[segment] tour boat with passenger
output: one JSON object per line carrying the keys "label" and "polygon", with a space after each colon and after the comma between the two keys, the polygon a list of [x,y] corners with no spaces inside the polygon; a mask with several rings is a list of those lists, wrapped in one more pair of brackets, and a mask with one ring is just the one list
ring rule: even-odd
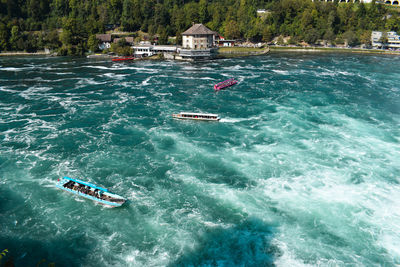
{"label": "tour boat with passenger", "polygon": [[220,117],[216,114],[197,113],[183,112],[178,113],[180,114],[172,114],[173,118],[182,119],[198,120],[209,121],[219,121],[220,119]]}
{"label": "tour boat with passenger", "polygon": [[224,89],[231,86],[235,85],[238,82],[233,78],[226,80],[222,82],[218,83],[214,85],[214,90],[217,91]]}
{"label": "tour boat with passenger", "polygon": [[87,182],[82,181],[77,179],[73,179],[68,177],[64,177],[60,179],[59,178],[56,187],[79,196],[84,197],[105,205],[113,207],[118,207],[125,203],[126,199],[118,195],[114,194],[110,192],[106,189]]}

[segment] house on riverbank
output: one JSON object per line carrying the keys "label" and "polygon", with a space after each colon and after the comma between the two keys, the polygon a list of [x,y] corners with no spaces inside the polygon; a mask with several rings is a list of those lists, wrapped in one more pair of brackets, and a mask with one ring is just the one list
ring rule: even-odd
{"label": "house on riverbank", "polygon": [[186,60],[190,60],[209,59],[214,57],[217,51],[216,40],[219,34],[211,30],[202,24],[195,24],[184,32],[182,34],[182,48],[179,48],[177,52],[178,52],[176,59]]}
{"label": "house on riverbank", "polygon": [[112,42],[111,34],[96,34],[96,39],[100,40],[99,41],[99,48],[100,50],[109,49],[111,46],[111,40]]}
{"label": "house on riverbank", "polygon": [[163,45],[141,44],[131,46],[134,52],[134,56],[139,58],[152,56],[157,54],[160,55],[167,59],[190,60],[209,59],[215,57],[218,48],[216,40],[218,35],[217,33],[209,29],[202,24],[195,24],[182,34],[182,46]]}
{"label": "house on riverbank", "polygon": [[182,34],[182,47],[185,49],[205,49],[214,47],[216,38],[218,35],[217,33],[209,29],[205,26],[202,24],[194,24],[194,25],[184,32]]}

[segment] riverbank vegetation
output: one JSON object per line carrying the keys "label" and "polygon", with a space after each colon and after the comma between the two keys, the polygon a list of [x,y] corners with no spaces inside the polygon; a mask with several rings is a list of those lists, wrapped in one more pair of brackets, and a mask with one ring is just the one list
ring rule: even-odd
{"label": "riverbank vegetation", "polygon": [[[87,1],[65,0],[0,0],[0,51],[22,51],[33,52],[46,48],[57,51],[62,55],[83,55],[87,50],[95,51],[98,45],[94,34],[116,31],[128,33],[138,37],[137,32],[146,32],[151,40],[158,40],[158,44],[166,44],[175,36],[176,43],[181,43],[181,34],[195,22],[204,24],[211,29],[218,32],[227,39],[242,39],[257,42],[268,42],[280,36],[277,40],[290,44],[306,43],[315,44],[322,41],[331,44],[347,44],[351,46],[370,43],[372,30],[393,31],[400,31],[400,18],[398,10],[373,2],[369,4],[357,3],[322,2],[307,0],[190,0],[186,1],[168,0],[157,1],[153,0],[105,0]],[[256,9],[266,9],[261,13]]]}
{"label": "riverbank vegetation", "polygon": [[372,49],[354,48],[350,48],[328,47],[316,46],[312,47],[290,46],[270,46],[269,48],[269,52],[308,52],[312,53],[312,52],[335,53],[352,53],[375,54],[389,54],[400,55],[400,51],[387,50],[383,49]]}

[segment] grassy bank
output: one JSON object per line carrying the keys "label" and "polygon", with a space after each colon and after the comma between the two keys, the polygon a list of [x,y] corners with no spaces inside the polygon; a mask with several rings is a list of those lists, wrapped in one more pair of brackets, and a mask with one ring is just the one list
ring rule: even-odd
{"label": "grassy bank", "polygon": [[50,55],[50,53],[48,52],[43,51],[40,51],[32,53],[26,52],[2,52],[1,51],[0,56],[27,56],[44,55]]}
{"label": "grassy bank", "polygon": [[243,56],[260,55],[268,53],[269,49],[268,47],[255,48],[249,47],[222,47],[218,49],[218,56],[221,57],[238,57]]}
{"label": "grassy bank", "polygon": [[400,55],[400,51],[393,51],[385,50],[371,49],[349,48],[337,48],[331,47],[333,48],[321,47],[298,47],[276,46],[271,46],[270,49],[271,52],[277,51],[300,52],[321,52],[352,53],[359,53],[380,54],[389,54]]}

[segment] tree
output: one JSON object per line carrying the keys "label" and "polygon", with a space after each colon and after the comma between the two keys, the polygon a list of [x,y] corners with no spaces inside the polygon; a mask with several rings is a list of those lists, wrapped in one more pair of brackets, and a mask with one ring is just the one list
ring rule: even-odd
{"label": "tree", "polygon": [[7,43],[8,37],[8,31],[7,27],[4,23],[0,22],[0,51],[2,51],[7,50],[8,46],[8,41]]}
{"label": "tree", "polygon": [[59,39],[64,46],[68,46],[68,45],[72,44],[72,34],[69,30],[65,29],[63,29],[63,30],[59,36]]}
{"label": "tree", "polygon": [[160,45],[164,45],[168,44],[168,34],[166,28],[161,25],[158,27],[158,31],[157,31],[159,36],[158,41],[158,42]]}
{"label": "tree", "polygon": [[176,44],[181,45],[182,43],[182,36],[181,32],[177,32],[176,35]]}
{"label": "tree", "polygon": [[199,18],[199,22],[202,23],[206,23],[208,20],[208,12],[207,7],[208,9],[208,4],[207,0],[200,0],[199,3],[198,14]]}
{"label": "tree", "polygon": [[93,52],[95,52],[99,50],[99,41],[96,37],[96,35],[90,35],[87,43],[88,49]]}
{"label": "tree", "polygon": [[279,36],[277,40],[277,44],[280,45],[284,45],[285,44],[284,40],[282,36]]}
{"label": "tree", "polygon": [[111,44],[111,51],[119,55],[127,56],[132,55],[132,50],[131,48],[126,41],[125,38],[122,38],[116,43]]}
{"label": "tree", "polygon": [[323,39],[331,43],[335,40],[336,36],[333,31],[333,30],[329,28],[330,29],[327,29],[323,37]]}
{"label": "tree", "polygon": [[269,42],[272,41],[273,37],[273,33],[270,26],[265,26],[263,30],[262,36],[262,40],[265,42]]}
{"label": "tree", "polygon": [[365,31],[363,31],[360,36],[360,40],[361,44],[363,44],[369,46],[371,45],[371,31],[367,30]]}
{"label": "tree", "polygon": [[[337,35],[339,41],[344,38],[351,44],[364,43],[369,43],[366,31],[377,30],[400,31],[400,13],[374,1],[368,4],[360,3],[339,4],[337,0],[333,2],[294,0],[282,0],[278,1],[266,0],[162,0],[92,0],[88,1],[70,0],[0,0],[0,50],[17,49],[32,49],[42,47],[46,45],[55,49],[64,46],[60,50],[61,54],[72,53],[82,54],[88,47],[95,48],[94,40],[91,36],[97,33],[104,33],[106,24],[121,25],[123,31],[134,31],[141,30],[152,35],[158,33],[159,43],[168,43],[168,36],[177,35],[176,41],[180,43],[181,33],[194,23],[202,23],[212,30],[223,34],[228,38],[244,38],[254,41],[271,41],[274,36],[289,36],[291,40],[304,40],[312,44],[317,42],[321,38],[333,42]],[[257,17],[256,8],[265,8],[269,10],[268,16],[262,19]],[[43,42],[39,42],[35,38],[39,35],[36,30],[41,30],[43,34]]]}
{"label": "tree", "polygon": [[191,2],[185,5],[183,10],[185,15],[185,23],[186,27],[192,24],[192,23],[196,23],[199,22],[198,4],[194,2]]}
{"label": "tree", "polygon": [[46,46],[53,50],[58,48],[61,46],[60,37],[57,30],[53,30],[49,32],[46,32],[45,34],[45,38],[44,36],[45,44]]}
{"label": "tree", "polygon": [[399,32],[400,28],[400,18],[396,16],[392,16],[388,19],[387,19],[385,27],[388,31],[392,31]]}
{"label": "tree", "polygon": [[309,44],[315,44],[319,38],[320,36],[318,30],[314,29],[316,28],[310,28],[312,29],[307,29],[304,36],[304,41],[308,43]]}
{"label": "tree", "polygon": [[22,35],[20,34],[19,27],[17,26],[13,26],[11,29],[11,35],[10,40],[11,48],[14,50],[21,50],[24,48],[20,46],[23,44],[23,41],[21,44]]}
{"label": "tree", "polygon": [[388,41],[387,32],[383,32],[381,38],[380,36],[379,42],[383,44],[384,45],[388,43]]}
{"label": "tree", "polygon": [[237,22],[232,20],[227,23],[226,22],[225,29],[225,37],[228,39],[236,39],[240,37],[240,34]]}
{"label": "tree", "polygon": [[24,50],[31,53],[34,52],[36,52],[38,47],[38,43],[37,41],[38,39],[36,35],[32,33],[28,33],[26,37],[26,39],[24,43]]}
{"label": "tree", "polygon": [[130,0],[124,0],[123,2],[123,6],[121,22],[124,31],[129,31],[133,30],[133,22],[131,13],[133,9],[133,2]]}
{"label": "tree", "polygon": [[346,40],[348,45],[352,47],[357,45],[359,44],[359,40],[357,36],[354,32],[350,30],[351,31],[348,31],[343,34],[343,38]]}

